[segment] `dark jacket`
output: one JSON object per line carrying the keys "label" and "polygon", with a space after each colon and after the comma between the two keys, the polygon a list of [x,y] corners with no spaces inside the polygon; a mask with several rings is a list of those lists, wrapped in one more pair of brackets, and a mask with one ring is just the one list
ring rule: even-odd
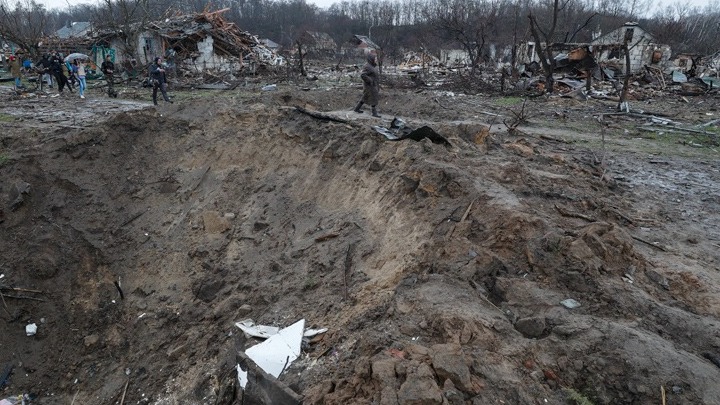
{"label": "dark jacket", "polygon": [[376,66],[368,62],[364,67],[360,77],[363,81],[363,103],[373,106],[378,105],[379,93],[379,75]]}
{"label": "dark jacket", "polygon": [[158,83],[162,84],[166,82],[166,77],[162,67],[156,63],[152,63],[149,70],[150,76],[151,79],[158,82]]}
{"label": "dark jacket", "polygon": [[113,62],[105,60],[101,65],[101,71],[106,75],[113,75],[115,70],[115,67]]}
{"label": "dark jacket", "polygon": [[43,55],[43,56],[40,61],[36,64],[36,68],[38,72],[43,73],[48,73],[50,72],[50,68],[51,66],[50,61],[47,55]]}
{"label": "dark jacket", "polygon": [[62,66],[64,63],[58,54],[55,54],[51,56],[49,61],[50,65],[50,70],[53,72],[58,73],[62,73]]}

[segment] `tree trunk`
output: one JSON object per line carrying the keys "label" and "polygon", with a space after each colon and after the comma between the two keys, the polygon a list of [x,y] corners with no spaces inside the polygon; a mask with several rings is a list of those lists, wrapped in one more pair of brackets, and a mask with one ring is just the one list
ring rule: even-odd
{"label": "tree trunk", "polygon": [[527,17],[530,19],[530,28],[531,34],[536,43],[535,47],[536,55],[540,58],[542,67],[545,72],[546,82],[546,91],[549,93],[553,93],[554,89],[554,80],[553,76],[554,66],[554,62],[552,59],[552,50],[548,47],[551,44],[545,43],[546,51],[547,55],[544,54],[541,45],[542,41],[537,28],[537,22],[533,14],[531,14]]}
{"label": "tree trunk", "polygon": [[[623,50],[625,54],[625,75],[624,79],[622,92],[620,98],[618,106],[618,111],[622,111],[627,99],[627,95],[630,77],[631,71],[630,61],[630,57],[627,36],[623,44]],[[624,108],[629,112],[629,107]]]}
{"label": "tree trunk", "polygon": [[302,44],[300,41],[296,41],[296,43],[298,51],[299,63],[300,73],[302,76],[306,76],[306,73],[304,65],[304,59],[302,49]]}

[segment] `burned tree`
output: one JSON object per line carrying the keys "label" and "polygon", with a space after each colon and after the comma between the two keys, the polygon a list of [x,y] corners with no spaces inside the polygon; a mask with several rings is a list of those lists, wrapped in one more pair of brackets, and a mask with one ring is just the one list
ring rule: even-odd
{"label": "burned tree", "polygon": [[52,28],[53,16],[46,10],[44,6],[32,0],[26,0],[18,1],[12,8],[7,0],[0,0],[0,37],[14,43],[32,55],[36,55],[42,38],[46,36],[48,30]]}
{"label": "burned tree", "polygon": [[531,11],[528,16],[530,23],[530,31],[532,36],[536,43],[535,50],[544,70],[546,79],[546,91],[551,94],[554,90],[554,84],[553,73],[556,66],[553,53],[552,46],[556,33],[560,11],[572,0],[553,0],[552,11],[552,15],[550,19],[550,25],[544,29],[539,23],[536,14]]}

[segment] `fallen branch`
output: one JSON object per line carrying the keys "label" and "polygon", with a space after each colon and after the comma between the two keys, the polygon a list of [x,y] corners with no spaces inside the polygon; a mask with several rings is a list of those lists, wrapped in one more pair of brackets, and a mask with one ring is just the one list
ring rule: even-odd
{"label": "fallen branch", "polygon": [[26,292],[44,294],[44,292],[40,290],[29,289],[16,287],[4,287],[0,286],[0,290],[9,291],[22,292]]}
{"label": "fallen branch", "polygon": [[120,405],[124,405],[124,402],[129,384],[130,380],[128,379],[124,387],[121,399],[120,401]]}
{"label": "fallen branch", "polygon": [[335,233],[331,233],[329,234],[315,238],[315,242],[322,242],[335,238],[339,236],[339,234]]}
{"label": "fallen branch", "polygon": [[474,199],[473,201],[471,201],[469,205],[464,214],[459,222],[464,222],[467,217],[468,216],[473,205],[475,201]]}
{"label": "fallen branch", "polygon": [[344,300],[347,301],[349,296],[349,288],[350,278],[352,266],[352,255],[354,250],[355,244],[353,243],[348,246],[344,263]]}
{"label": "fallen branch", "polygon": [[8,298],[20,299],[24,299],[37,301],[44,302],[48,300],[33,297],[25,296],[19,296],[13,295],[3,294],[3,297]]}
{"label": "fallen branch", "polygon": [[330,121],[347,124],[350,121],[339,118],[334,117],[329,115],[314,111],[310,111],[306,109],[299,106],[295,106],[296,111],[307,115],[320,120],[326,121]]}
{"label": "fallen branch", "polygon": [[595,218],[578,213],[574,212],[571,212],[561,207],[556,204],[555,207],[556,209],[562,216],[582,219],[589,222],[598,222]]}
{"label": "fallen branch", "polygon": [[632,236],[632,238],[645,244],[655,248],[664,252],[667,252],[667,250],[663,247],[659,245],[657,245],[653,243],[643,239],[637,236]]}
{"label": "fallen branch", "polygon": [[626,221],[631,224],[635,224],[636,220],[635,220],[620,212],[617,208],[613,207],[608,207],[610,208],[605,208],[605,211],[608,212],[612,213],[618,216]]}
{"label": "fallen branch", "polygon": [[661,385],[661,391],[662,405],[666,405],[666,393],[664,388],[665,387]]}
{"label": "fallen branch", "polygon": [[4,298],[4,296],[1,291],[0,293],[0,297],[2,300],[3,305],[4,309],[7,314],[7,315],[12,316],[10,313]]}
{"label": "fallen branch", "polygon": [[565,140],[548,136],[546,135],[540,135],[539,138],[545,140],[561,143],[568,144],[572,144],[572,142],[570,141]]}

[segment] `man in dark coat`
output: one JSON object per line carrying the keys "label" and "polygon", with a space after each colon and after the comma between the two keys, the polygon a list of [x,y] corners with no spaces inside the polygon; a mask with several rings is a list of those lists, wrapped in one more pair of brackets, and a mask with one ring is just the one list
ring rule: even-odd
{"label": "man in dark coat", "polygon": [[372,108],[372,116],[380,118],[380,116],[377,112],[376,107],[378,103],[379,93],[379,74],[377,68],[377,64],[376,55],[372,54],[368,54],[366,63],[361,74],[361,78],[363,81],[363,98],[359,102],[353,111],[360,113],[365,112],[360,108],[365,104],[369,104]]}
{"label": "man in dark coat", "polygon": [[158,89],[162,92],[163,97],[166,102],[173,103],[168,97],[166,92],[167,84],[165,70],[162,66],[162,58],[156,57],[153,62],[150,66],[150,78],[152,82],[153,86],[153,101],[154,105],[158,105],[157,99],[157,95]]}
{"label": "man in dark coat", "polygon": [[68,79],[63,72],[63,67],[64,63],[58,52],[53,52],[51,56],[49,61],[51,73],[55,76],[58,86],[59,93],[62,93],[65,86],[67,86],[69,91],[72,92],[72,88],[68,81]]}
{"label": "man in dark coat", "polygon": [[117,93],[114,89],[114,74],[115,68],[114,64],[111,59],[111,55],[106,55],[105,60],[101,65],[101,70],[105,76],[108,87],[108,96],[113,97],[117,97]]}
{"label": "man in dark coat", "polygon": [[52,73],[50,69],[50,62],[48,54],[43,54],[41,59],[36,65],[36,70],[39,75],[38,79],[40,84],[40,88],[42,91],[43,83],[47,83],[50,88],[52,88]]}

